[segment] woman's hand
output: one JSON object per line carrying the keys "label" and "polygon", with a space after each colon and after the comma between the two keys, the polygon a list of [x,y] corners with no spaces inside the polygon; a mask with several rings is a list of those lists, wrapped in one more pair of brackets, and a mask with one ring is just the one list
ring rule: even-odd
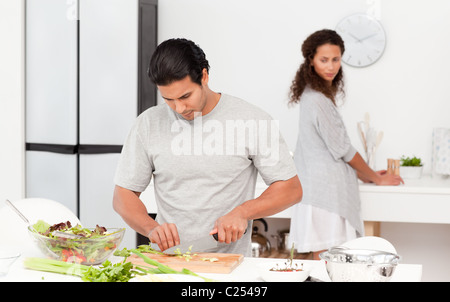
{"label": "woman's hand", "polygon": [[357,173],[359,179],[366,183],[370,183],[371,182],[377,185],[399,185],[405,182],[403,180],[400,176],[389,174],[387,174],[386,170],[374,171],[369,167],[361,156],[357,151],[355,155],[348,163],[351,167],[355,169]]}
{"label": "woman's hand", "polygon": [[399,176],[398,175],[388,174],[387,173],[378,175],[379,176],[375,182],[376,185],[397,185],[404,184],[404,183],[403,179]]}

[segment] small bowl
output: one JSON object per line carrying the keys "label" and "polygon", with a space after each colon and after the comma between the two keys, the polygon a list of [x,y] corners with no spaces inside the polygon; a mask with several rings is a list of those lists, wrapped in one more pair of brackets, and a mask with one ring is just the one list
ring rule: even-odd
{"label": "small bowl", "polygon": [[15,251],[1,250],[0,253],[0,277],[8,274],[10,266],[20,257],[20,253],[19,253]]}
{"label": "small bowl", "polygon": [[390,281],[400,259],[400,256],[396,254],[377,250],[354,249],[338,248],[333,248],[320,254],[320,258],[325,261],[326,270],[332,282],[385,282]]}
{"label": "small bowl", "polygon": [[423,166],[400,166],[400,176],[405,179],[420,179],[422,175],[423,170]]}
{"label": "small bowl", "polygon": [[257,265],[258,272],[263,280],[267,282],[301,282],[305,281],[308,277],[310,273],[311,269],[304,262],[293,260],[293,267],[301,268],[301,270],[289,271],[271,270],[274,268],[282,268],[286,267],[286,260],[279,260],[281,261],[273,262],[261,263]]}
{"label": "small bowl", "polygon": [[45,236],[36,232],[29,226],[28,232],[42,252],[53,259],[78,263],[85,265],[97,265],[103,263],[117,248],[120,244],[124,236],[125,228],[114,228],[108,229],[108,234],[93,239],[87,238],[74,238],[52,237]]}

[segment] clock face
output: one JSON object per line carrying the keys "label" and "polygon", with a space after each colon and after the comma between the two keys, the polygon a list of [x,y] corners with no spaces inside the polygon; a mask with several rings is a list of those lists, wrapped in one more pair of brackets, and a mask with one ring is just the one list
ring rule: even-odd
{"label": "clock face", "polygon": [[383,27],[376,19],[371,16],[363,14],[356,14],[347,17],[340,21],[336,28],[336,31],[344,41],[345,45],[345,51],[342,58],[342,61],[354,67],[363,67],[368,66],[376,62],[382,55],[384,51],[386,43],[386,36]]}

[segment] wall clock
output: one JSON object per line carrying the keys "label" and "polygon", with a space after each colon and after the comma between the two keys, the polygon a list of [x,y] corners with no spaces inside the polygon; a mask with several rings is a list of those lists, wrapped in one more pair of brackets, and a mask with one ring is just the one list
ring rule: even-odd
{"label": "wall clock", "polygon": [[356,67],[365,67],[373,64],[380,59],[384,51],[386,43],[386,34],[380,22],[370,15],[364,14],[355,14],[347,17],[340,21],[336,28],[336,32],[343,38],[345,45],[345,51],[341,61],[347,64]]}

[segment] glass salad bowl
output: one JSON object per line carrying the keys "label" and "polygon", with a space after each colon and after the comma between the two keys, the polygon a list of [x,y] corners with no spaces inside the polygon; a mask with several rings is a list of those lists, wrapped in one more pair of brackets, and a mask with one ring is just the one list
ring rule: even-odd
{"label": "glass salad bowl", "polygon": [[117,248],[120,244],[124,236],[125,228],[113,228],[102,231],[101,234],[96,231],[98,227],[94,229],[90,228],[83,228],[84,233],[80,235],[72,232],[64,231],[41,233],[31,226],[28,229],[29,234],[42,252],[53,259],[82,264],[87,265],[97,265],[103,263]]}

